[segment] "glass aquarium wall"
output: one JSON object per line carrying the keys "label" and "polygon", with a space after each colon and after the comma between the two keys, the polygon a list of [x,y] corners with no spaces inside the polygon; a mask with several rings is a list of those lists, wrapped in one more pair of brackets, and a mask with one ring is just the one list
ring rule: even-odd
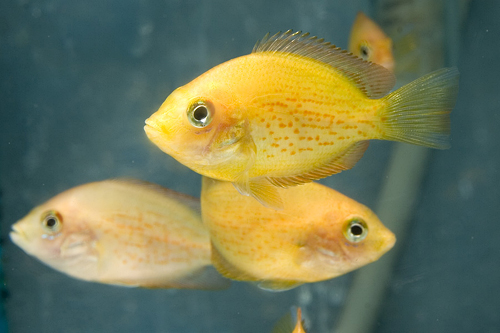
{"label": "glass aquarium wall", "polygon": [[[308,332],[497,332],[500,327],[500,301],[496,292],[500,274],[499,212],[500,152],[498,80],[500,45],[500,8],[496,1],[407,0],[219,1],[198,0],[188,1],[100,1],[19,0],[0,3],[0,222],[3,281],[2,306],[8,332],[271,332],[276,322],[293,307],[300,307]],[[144,121],[159,108],[170,93],[220,63],[251,52],[254,44],[266,34],[291,29],[309,32],[346,50],[352,25],[359,10],[373,18],[392,40],[398,87],[441,67],[457,67],[460,72],[460,86],[455,108],[451,114],[451,149],[437,150],[373,139],[363,157],[353,168],[318,181],[371,208],[396,236],[396,246],[378,261],[339,277],[276,293],[261,289],[253,283],[233,281],[229,289],[216,291],[122,287],[74,279],[47,266],[21,250],[8,238],[12,225],[35,207],[66,190],[85,183],[116,178],[132,178],[147,181],[199,198],[202,177],[160,150],[144,134]]]}

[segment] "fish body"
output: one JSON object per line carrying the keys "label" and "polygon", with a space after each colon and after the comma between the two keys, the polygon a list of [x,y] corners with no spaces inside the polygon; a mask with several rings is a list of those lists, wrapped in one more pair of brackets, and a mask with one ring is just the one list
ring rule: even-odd
{"label": "fish body", "polygon": [[[438,148],[446,147],[449,128],[449,113],[454,102],[457,83],[457,72],[453,68],[436,72],[382,98],[394,85],[394,74],[380,66],[364,61],[314,37],[287,32],[266,39],[256,45],[253,53],[229,61],[217,66],[171,94],[156,113],[146,120],[145,130],[149,139],[165,152],[193,170],[205,176],[234,183],[240,193],[252,196],[267,206],[281,208],[283,204],[274,187],[286,187],[312,181],[350,168],[361,158],[371,139],[383,139],[401,141]],[[440,96],[428,97],[434,91]]]}
{"label": "fish body", "polygon": [[362,12],[358,12],[351,31],[348,50],[356,56],[368,61],[381,65],[391,71],[394,71],[394,58],[392,48],[392,41],[377,24]]}
{"label": "fish body", "polygon": [[296,316],[295,321],[290,311],[280,319],[276,324],[273,329],[272,333],[306,333],[306,329],[305,331],[302,318],[302,312],[300,306],[296,312]]}
{"label": "fish body", "polygon": [[263,206],[251,197],[239,195],[231,183],[214,180],[204,177],[201,198],[203,220],[210,233],[212,244],[212,263],[223,276],[236,280],[256,282],[262,289],[280,290],[289,289],[304,283],[326,280],[346,273],[376,260],[393,246],[396,237],[379,220],[370,209],[332,189],[316,183],[311,183],[287,189],[278,189],[279,193],[283,198],[284,206],[282,210],[277,210]]}
{"label": "fish body", "polygon": [[127,180],[108,180],[78,186],[60,194],[34,209],[25,217],[13,225],[10,237],[14,243],[26,252],[53,268],[78,279],[103,283],[154,288],[185,288],[218,289],[228,287],[228,281],[220,276],[211,266],[209,236],[201,221],[199,206],[199,200],[149,183]]}

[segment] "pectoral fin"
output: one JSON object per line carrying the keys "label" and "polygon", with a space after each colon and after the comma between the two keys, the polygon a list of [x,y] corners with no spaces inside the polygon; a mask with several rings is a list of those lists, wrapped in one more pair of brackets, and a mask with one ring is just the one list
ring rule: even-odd
{"label": "pectoral fin", "polygon": [[233,264],[229,263],[212,243],[211,246],[211,257],[213,265],[221,275],[227,278],[239,281],[258,281],[258,279],[247,273],[234,266]]}
{"label": "pectoral fin", "polygon": [[266,178],[255,178],[253,179],[240,179],[233,183],[237,190],[243,195],[252,196],[264,206],[270,208],[277,210],[283,210],[283,202],[276,186],[270,183],[270,181]]}

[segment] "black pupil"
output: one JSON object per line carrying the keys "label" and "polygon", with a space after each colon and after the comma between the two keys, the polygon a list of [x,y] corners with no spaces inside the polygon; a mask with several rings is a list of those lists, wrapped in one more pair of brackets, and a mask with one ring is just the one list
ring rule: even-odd
{"label": "black pupil", "polygon": [[206,107],[201,105],[195,108],[193,115],[194,119],[198,121],[202,121],[205,120],[208,115],[208,111]]}
{"label": "black pupil", "polygon": [[361,51],[363,59],[367,58],[368,56],[368,49],[364,46],[362,46],[361,49]]}
{"label": "black pupil", "polygon": [[54,227],[57,223],[57,222],[56,218],[52,217],[50,217],[46,219],[46,225],[49,227]]}
{"label": "black pupil", "polygon": [[352,225],[351,228],[351,232],[354,236],[358,236],[362,235],[363,231],[363,227],[359,225],[355,224],[357,225]]}

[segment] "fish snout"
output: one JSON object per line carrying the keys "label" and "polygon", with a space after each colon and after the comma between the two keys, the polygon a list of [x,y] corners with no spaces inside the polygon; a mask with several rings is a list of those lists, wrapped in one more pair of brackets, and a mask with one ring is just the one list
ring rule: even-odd
{"label": "fish snout", "polygon": [[381,240],[382,240],[380,248],[380,252],[383,254],[387,252],[391,249],[392,249],[395,244],[396,240],[396,236],[391,231],[387,229],[388,230],[384,230],[383,235],[381,235]]}
{"label": "fish snout", "polygon": [[27,238],[25,233],[17,224],[13,224],[11,228],[12,229],[10,233],[9,232],[9,236],[12,242],[17,245],[20,246],[21,242],[25,241]]}

